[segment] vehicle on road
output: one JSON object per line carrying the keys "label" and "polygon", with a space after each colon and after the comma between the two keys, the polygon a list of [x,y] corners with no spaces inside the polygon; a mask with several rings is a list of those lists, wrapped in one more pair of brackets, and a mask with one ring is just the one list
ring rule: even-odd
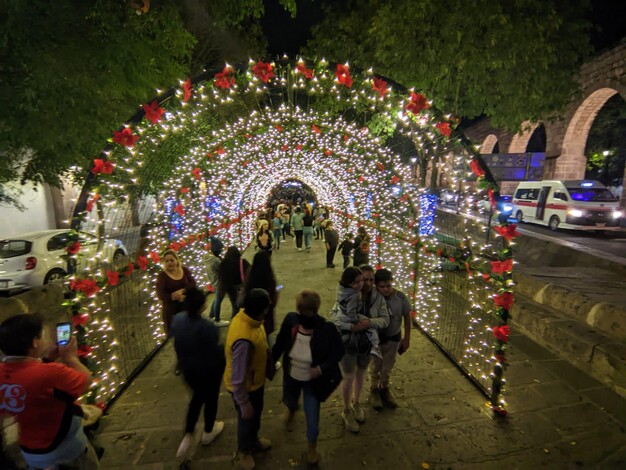
{"label": "vehicle on road", "polygon": [[513,206],[513,216],[520,222],[528,222],[547,226],[554,231],[560,228],[567,229],[604,231],[609,230],[621,230],[620,221],[623,215],[618,200],[601,182],[589,180],[547,180],[545,181],[521,182],[515,191],[512,202]]}
{"label": "vehicle on road", "polygon": [[[14,291],[20,289],[39,286],[54,282],[60,282],[67,274],[67,261],[61,257],[66,254],[66,248],[70,239],[69,229],[47,230],[26,233],[13,236],[9,239],[0,239],[0,291]],[[79,240],[81,244],[80,254],[77,264],[77,271],[83,270],[97,254],[98,239],[95,235],[84,232],[79,232]],[[120,240],[112,239],[105,239],[102,251],[102,259],[114,263],[120,260],[128,254],[125,246]]]}

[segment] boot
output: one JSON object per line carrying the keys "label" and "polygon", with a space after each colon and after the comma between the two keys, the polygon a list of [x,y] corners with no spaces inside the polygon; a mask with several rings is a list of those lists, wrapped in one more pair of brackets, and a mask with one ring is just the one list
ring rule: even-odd
{"label": "boot", "polygon": [[309,443],[308,445],[308,449],[306,455],[306,460],[308,465],[315,466],[319,464],[320,456],[316,448],[317,447],[316,443]]}
{"label": "boot", "polygon": [[370,394],[370,403],[375,410],[379,411],[383,410],[383,403],[381,397],[381,392],[379,388],[372,388]]}
{"label": "boot", "polygon": [[380,389],[380,395],[381,399],[385,406],[392,409],[397,409],[398,405],[393,394],[389,388],[385,387]]}

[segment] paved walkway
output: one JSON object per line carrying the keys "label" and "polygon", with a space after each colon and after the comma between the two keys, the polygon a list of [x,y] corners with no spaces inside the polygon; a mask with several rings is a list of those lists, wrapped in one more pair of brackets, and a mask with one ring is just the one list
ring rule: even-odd
{"label": "paved walkway", "polygon": [[[504,419],[494,418],[486,405],[486,399],[426,337],[414,329],[411,349],[399,359],[392,381],[392,386],[401,406],[396,410],[376,412],[367,405],[367,421],[356,436],[342,428],[340,396],[336,392],[322,407],[319,447],[322,457],[320,468],[348,470],[365,468],[380,469],[514,469],[626,468],[626,401],[599,383],[521,335],[512,334],[506,394],[509,404],[509,416]],[[182,462],[174,457],[180,440],[189,395],[182,379],[173,374],[175,356],[171,344],[166,344],[108,411],[99,426],[99,443],[107,449],[101,466],[105,469],[177,469]],[[291,238],[272,256],[279,283],[285,284],[277,310],[279,323],[287,311],[293,310],[295,294],[304,287],[318,290],[323,297],[322,315],[330,310],[341,269],[326,269],[323,242],[315,240],[312,253],[296,252]],[[279,418],[283,410],[280,400],[281,373],[267,385],[261,435],[272,439],[273,449],[257,458],[257,469],[305,468],[301,456],[306,447],[304,416],[299,411],[293,432],[285,431]],[[209,447],[196,446],[190,464],[191,469],[231,469],[235,447],[236,419],[230,395],[222,391],[217,418],[226,422],[225,432]],[[201,426],[199,422],[196,435],[199,440]],[[222,310],[230,311],[226,300]]]}

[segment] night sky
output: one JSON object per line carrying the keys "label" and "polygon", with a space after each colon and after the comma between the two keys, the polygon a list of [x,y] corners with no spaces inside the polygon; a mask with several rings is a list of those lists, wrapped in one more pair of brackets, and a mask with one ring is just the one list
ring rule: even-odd
{"label": "night sky", "polygon": [[[297,0],[297,18],[292,18],[276,0],[265,0],[266,13],[262,23],[265,34],[268,41],[268,52],[272,55],[279,55],[286,53],[293,57],[311,36],[309,31],[311,26],[320,22],[323,17],[321,6],[323,0]],[[626,0],[592,0],[592,10],[585,16],[593,24],[590,34],[591,42],[597,52],[616,45],[622,38],[626,37]]]}

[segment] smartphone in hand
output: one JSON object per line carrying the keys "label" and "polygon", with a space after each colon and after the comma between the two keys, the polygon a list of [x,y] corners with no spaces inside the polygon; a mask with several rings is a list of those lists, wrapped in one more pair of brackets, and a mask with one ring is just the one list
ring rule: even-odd
{"label": "smartphone in hand", "polygon": [[63,346],[67,345],[69,343],[71,336],[71,323],[67,322],[63,322],[61,323],[57,323],[56,327],[57,343],[58,345]]}

